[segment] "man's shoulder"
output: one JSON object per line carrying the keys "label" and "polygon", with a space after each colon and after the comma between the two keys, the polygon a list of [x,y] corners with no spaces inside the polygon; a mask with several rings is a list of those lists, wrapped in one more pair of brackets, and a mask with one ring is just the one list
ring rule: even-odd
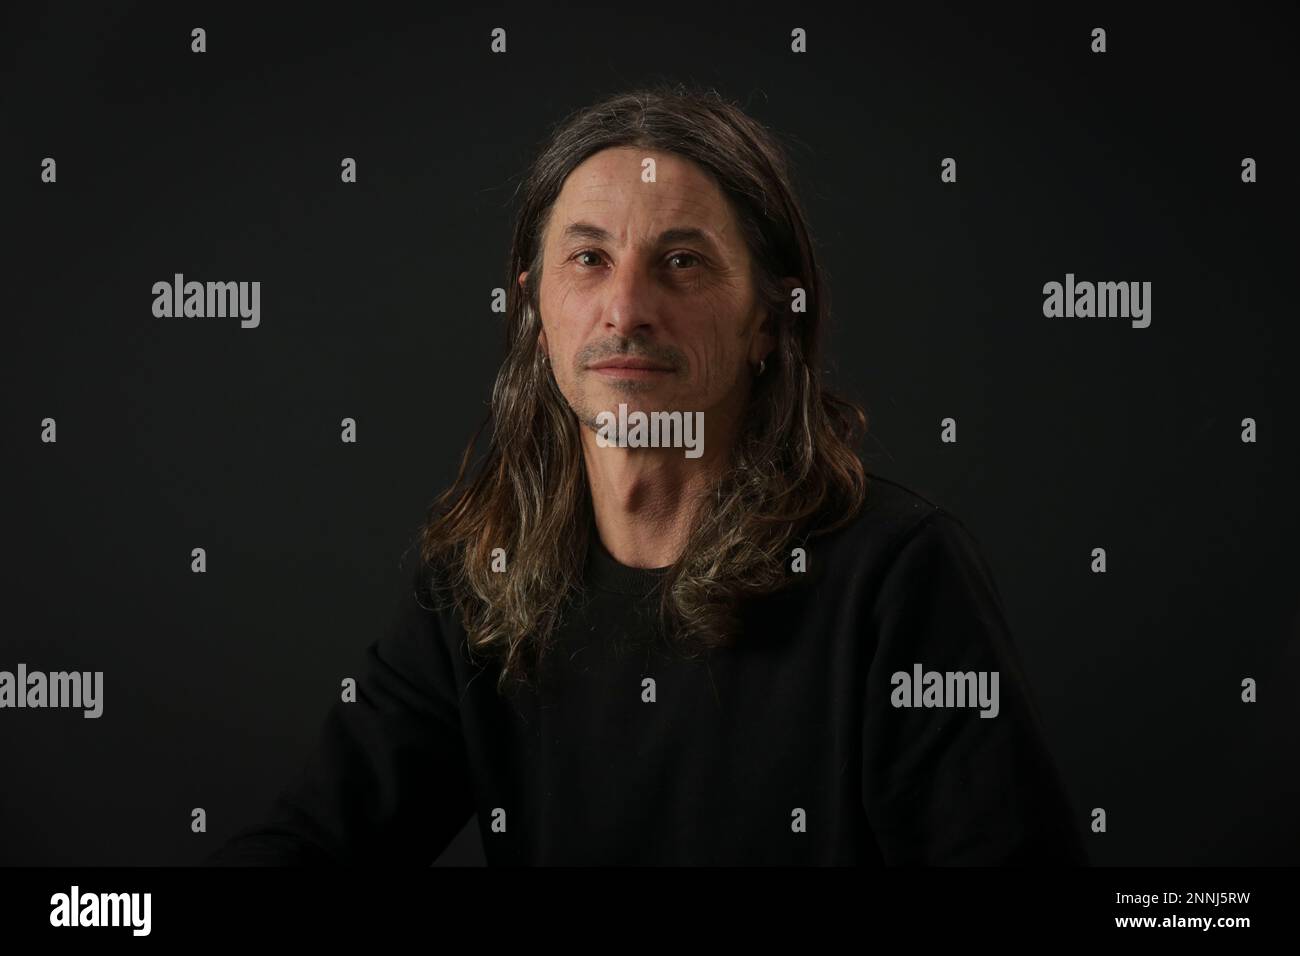
{"label": "man's shoulder", "polygon": [[902,482],[870,473],[866,497],[855,515],[835,527],[809,536],[805,544],[809,570],[816,566],[824,573],[810,576],[812,580],[820,580],[837,587],[850,586],[859,588],[873,584],[904,554],[963,551],[971,539],[961,520],[925,493]]}
{"label": "man's shoulder", "polygon": [[824,534],[824,544],[829,547],[859,551],[863,549],[883,546],[906,537],[934,519],[936,515],[947,514],[942,507],[924,493],[899,481],[869,472],[865,497],[857,512],[850,518]]}
{"label": "man's shoulder", "polygon": [[961,578],[982,577],[992,579],[978,539],[958,516],[920,491],[901,482],[870,474],[868,491],[861,509],[848,521],[821,536],[813,535],[805,545],[808,556],[808,584],[818,584],[835,591],[876,592],[886,577],[896,572],[915,578],[938,578],[959,568]]}

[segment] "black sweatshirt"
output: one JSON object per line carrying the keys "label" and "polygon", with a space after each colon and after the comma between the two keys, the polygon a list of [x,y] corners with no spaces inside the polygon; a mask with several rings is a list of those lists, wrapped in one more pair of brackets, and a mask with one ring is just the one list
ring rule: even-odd
{"label": "black sweatshirt", "polygon": [[865,508],[849,526],[806,542],[806,571],[792,571],[794,586],[743,607],[741,639],[694,662],[674,654],[652,625],[658,572],[621,566],[592,538],[582,591],[542,663],[536,687],[498,696],[494,669],[467,661],[464,631],[451,611],[434,610],[419,566],[390,629],[368,647],[358,672],[356,700],[332,705],[313,754],[260,826],[245,828],[203,862],[210,864],[389,863],[429,866],[475,812],[488,865],[1083,864],[1085,825],[1071,804],[1045,743],[990,571],[970,533],[954,516],[897,483],[872,475]]}

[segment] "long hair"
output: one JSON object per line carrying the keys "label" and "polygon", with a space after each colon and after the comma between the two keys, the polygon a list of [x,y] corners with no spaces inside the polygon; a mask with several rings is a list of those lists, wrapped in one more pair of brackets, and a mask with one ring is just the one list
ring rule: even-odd
{"label": "long hair", "polygon": [[[570,114],[556,126],[524,178],[507,269],[507,349],[490,397],[488,449],[470,475],[477,433],[465,451],[455,483],[432,503],[420,532],[421,556],[438,570],[439,589],[458,613],[468,636],[468,650],[501,659],[498,692],[511,680],[529,681],[530,667],[541,659],[573,596],[578,593],[594,523],[577,419],[538,349],[543,236],[554,203],[568,175],[590,156],[606,148],[626,146],[666,151],[688,158],[713,175],[742,226],[752,261],[756,295],[767,307],[775,343],[764,374],[756,379],[728,465],[692,518],[685,549],[661,583],[660,624],[680,648],[692,654],[737,640],[741,602],[785,587],[793,577],[786,569],[793,541],[839,528],[859,511],[869,480],[854,447],[868,428],[864,410],[827,392],[822,386],[818,347],[830,309],[824,279],[782,147],[764,127],[714,91],[698,92],[676,84],[626,92]],[[796,276],[805,293],[804,310],[793,310],[782,276]],[[493,569],[496,549],[504,551],[506,570]],[[513,280],[527,268],[526,288]]]}

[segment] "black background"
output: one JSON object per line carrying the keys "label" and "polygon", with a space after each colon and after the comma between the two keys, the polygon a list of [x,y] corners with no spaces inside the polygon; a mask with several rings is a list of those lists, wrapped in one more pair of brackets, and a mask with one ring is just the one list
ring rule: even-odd
{"label": "black background", "polygon": [[[830,383],[868,408],[868,463],[957,513],[990,559],[1069,791],[1081,812],[1105,807],[1109,832],[1089,835],[1094,861],[1110,865],[1299,863],[1300,644],[1295,357],[1294,57],[1277,8],[1223,7],[1201,14],[1090,3],[1054,12],[919,4],[907,12],[837,4],[517,5],[407,14],[379,7],[142,5],[5,12],[0,187],[7,236],[3,430],[5,554],[0,669],[104,671],[104,716],[88,721],[76,710],[0,710],[0,862],[14,865],[190,864],[260,813],[305,755],[329,706],[402,591],[398,560],[484,412],[504,338],[490,293],[503,286],[515,187],[551,123],[604,95],[654,80],[694,82],[733,97],[785,139],[831,284]],[[237,318],[154,318],[152,284],[179,272],[199,281],[261,281],[261,327],[243,330]],[[1042,316],[1044,282],[1152,281],[1152,322]],[[482,862],[472,822],[439,862]],[[958,420],[958,444],[940,443],[940,419]],[[341,158],[357,158],[358,183],[340,183]],[[358,420],[358,444],[339,442],[342,418]],[[942,158],[957,159],[959,183],[940,183]],[[1242,678],[1259,681],[1259,703],[1240,702]],[[190,573],[192,547],[207,549],[208,573]],[[793,27],[808,30],[808,53],[789,52]],[[507,29],[508,53],[490,53],[490,30]],[[1258,443],[1240,442],[1242,417],[1258,421]],[[1089,52],[1095,26],[1108,30],[1108,53]],[[1244,156],[1258,160],[1259,182],[1240,182]],[[1107,549],[1108,573],[1090,572],[1092,548]],[[58,160],[58,183],[39,181],[44,157]],[[58,443],[39,441],[44,417],[58,420]],[[207,53],[189,52],[194,26],[207,29]],[[207,810],[208,833],[190,832],[192,808]]]}

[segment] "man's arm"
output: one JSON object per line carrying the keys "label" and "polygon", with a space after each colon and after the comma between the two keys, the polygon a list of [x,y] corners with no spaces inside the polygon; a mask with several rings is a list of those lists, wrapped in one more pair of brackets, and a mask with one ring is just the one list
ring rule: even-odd
{"label": "man's arm", "polygon": [[473,815],[472,790],[457,710],[454,675],[435,613],[428,608],[420,570],[411,575],[400,606],[385,634],[367,647],[357,677],[356,702],[335,701],[327,713],[314,750],[294,780],[275,799],[265,821],[242,829],[201,862],[213,866],[389,863],[428,866]]}
{"label": "man's arm", "polygon": [[[1086,865],[1088,861],[1076,815],[1046,744],[1032,697],[1008,629],[994,581],[972,535],[950,514],[938,509],[910,532],[885,576],[873,608],[877,644],[866,687],[863,750],[863,795],[865,810],[887,865]],[[996,701],[996,716],[981,717],[981,710],[993,714],[992,703],[961,707],[894,706],[921,698],[926,682],[914,688],[915,664],[925,671],[984,674],[985,701]],[[952,704],[945,675],[942,703]],[[908,683],[893,679],[898,671],[907,674]],[[990,679],[997,672],[996,696]]]}

